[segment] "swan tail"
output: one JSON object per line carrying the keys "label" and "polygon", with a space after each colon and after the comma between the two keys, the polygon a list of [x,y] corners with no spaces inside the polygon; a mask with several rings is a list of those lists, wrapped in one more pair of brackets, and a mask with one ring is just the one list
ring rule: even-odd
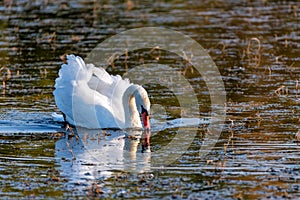
{"label": "swan tail", "polygon": [[84,69],[86,68],[85,65],[84,61],[78,56],[71,55],[67,55],[67,63],[61,65],[61,69],[59,71],[59,76],[56,80],[56,84],[55,85],[56,88],[60,86],[68,85],[70,83],[74,80],[81,78],[81,75],[86,75],[86,73]]}

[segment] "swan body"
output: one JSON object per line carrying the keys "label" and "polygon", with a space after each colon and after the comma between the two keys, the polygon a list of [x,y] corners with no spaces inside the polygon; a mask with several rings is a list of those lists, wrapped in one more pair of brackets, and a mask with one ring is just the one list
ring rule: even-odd
{"label": "swan body", "polygon": [[[122,79],[120,75],[115,76],[108,74],[105,69],[96,67],[92,64],[86,64],[81,57],[72,55],[67,55],[67,64],[63,64],[59,72],[59,76],[55,82],[55,89],[53,93],[55,98],[56,105],[65,116],[65,120],[70,124],[91,129],[108,128],[118,128],[122,129],[127,128],[150,128],[149,119],[150,107],[150,103],[147,92],[142,86],[130,83],[128,79]],[[141,123],[140,114],[143,118]]]}

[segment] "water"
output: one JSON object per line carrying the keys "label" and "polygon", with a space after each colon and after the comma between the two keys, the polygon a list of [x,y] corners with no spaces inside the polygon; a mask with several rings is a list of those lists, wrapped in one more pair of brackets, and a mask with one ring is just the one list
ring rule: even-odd
{"label": "water", "polygon": [[[246,199],[267,198],[288,198],[295,199],[300,197],[299,146],[295,137],[299,127],[299,89],[300,5],[298,1],[226,1],[154,1],[150,2],[122,1],[37,1],[33,2],[8,0],[0,3],[0,65],[9,68],[11,76],[4,87],[0,85],[0,174],[0,198],[51,198],[90,197],[97,196],[111,198],[123,197],[128,198],[179,198],[223,199],[242,198]],[[119,140],[136,148],[130,149],[118,149],[128,161],[127,165],[116,161],[100,163],[96,160],[87,160],[84,155],[91,151],[81,151],[76,144],[76,137],[68,137],[69,131],[65,131],[60,124],[52,119],[51,114],[57,111],[52,93],[54,82],[61,63],[60,56],[67,52],[75,53],[84,57],[99,43],[109,37],[122,31],[145,26],[158,26],[173,29],[192,37],[206,49],[220,70],[225,86],[227,98],[226,108],[227,116],[224,129],[213,150],[205,157],[199,156],[199,149],[204,144],[207,133],[206,124],[201,124],[197,129],[196,135],[188,149],[173,163],[163,166],[152,166],[146,154],[131,152],[141,152],[142,138],[133,140],[125,136],[125,132],[118,132]],[[122,75],[126,70],[143,63],[161,63],[183,72],[187,65],[184,60],[171,53],[155,50],[151,53],[147,49],[129,53],[129,60],[123,55],[107,68],[110,73]],[[145,85],[156,113],[156,119],[171,120],[179,118],[182,113],[176,96],[165,87],[154,83]],[[211,113],[209,92],[202,77],[189,67],[184,76],[193,87],[198,99],[201,118],[209,118]],[[162,147],[166,145],[176,137],[177,128],[171,127],[160,131],[150,138],[151,157]],[[116,134],[110,134],[100,142],[111,142]],[[194,129],[187,127],[182,130],[182,134],[190,135]],[[4,68],[1,72],[1,82],[8,73]],[[90,135],[87,140],[91,144],[96,141]],[[140,167],[137,172],[132,167]]]}

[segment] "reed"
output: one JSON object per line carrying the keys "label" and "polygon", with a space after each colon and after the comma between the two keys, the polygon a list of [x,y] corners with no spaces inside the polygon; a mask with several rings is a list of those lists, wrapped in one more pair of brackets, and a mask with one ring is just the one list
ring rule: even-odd
{"label": "reed", "polygon": [[[73,139],[75,135],[75,134],[72,127],[68,124],[67,123],[65,128],[66,132],[70,131],[69,132],[67,135],[66,145],[68,149],[72,156],[72,160],[76,160],[76,158],[72,148],[70,145],[70,142],[69,141],[73,140]],[[78,141],[78,138],[76,133],[76,141]]]}
{"label": "reed", "polygon": [[286,87],[282,85],[283,86],[281,86],[277,89],[275,90],[275,94],[280,95],[278,96],[284,95],[288,95],[288,91],[289,92],[287,87]]}
{"label": "reed", "polygon": [[125,58],[124,62],[126,71],[128,70],[128,60],[129,56],[128,51],[129,50],[125,49]]}
{"label": "reed", "polygon": [[72,160],[76,160],[76,158],[72,148],[70,145],[69,141],[67,139],[66,143],[67,147],[68,147],[69,151],[70,152],[72,156]]}
{"label": "reed", "polygon": [[11,80],[11,71],[8,67],[4,66],[0,68],[0,76],[2,81],[3,93],[4,95],[6,92],[6,83],[10,78]]}
{"label": "reed", "polygon": [[255,37],[254,37],[250,39],[248,43],[247,50],[247,54],[250,54],[251,52],[250,48],[251,50],[251,45],[252,41],[256,42],[258,46],[257,45],[257,49],[256,54],[260,53],[261,47],[261,43],[259,39]]}
{"label": "reed", "polygon": [[41,78],[45,78],[43,79],[47,78],[47,76],[48,72],[46,68],[42,69],[44,70],[40,69],[40,74]]}
{"label": "reed", "polygon": [[270,78],[272,74],[272,71],[269,65],[268,68]]}
{"label": "reed", "polygon": [[13,4],[13,0],[4,0],[4,5],[7,11],[10,12]]}
{"label": "reed", "polygon": [[275,58],[275,63],[277,64],[281,62],[278,60],[282,58],[282,55],[277,56]]}
{"label": "reed", "polygon": [[116,53],[113,54],[106,60],[108,64],[109,65],[113,68],[115,68],[115,60],[118,59],[119,59],[120,55]]}
{"label": "reed", "polygon": [[298,90],[299,84],[297,79],[296,82],[296,86],[295,84],[296,94],[296,98],[298,98]]}
{"label": "reed", "polygon": [[191,64],[192,60],[194,56],[192,52],[191,52],[189,57],[186,52],[186,51],[183,50],[182,52],[183,54],[182,58],[183,57],[185,61],[184,71],[183,69],[183,75],[184,75],[186,74],[188,70],[190,70],[192,74],[194,72],[193,70],[193,66]]}
{"label": "reed", "polygon": [[46,32],[48,33],[39,32],[41,33],[36,37],[36,40],[37,44],[44,43],[48,43],[50,46],[53,52],[57,51],[56,50],[56,40],[57,36],[55,31],[51,33]]}
{"label": "reed", "polygon": [[[250,39],[248,43],[246,51],[247,57],[248,57],[250,61],[254,61],[254,66],[255,68],[259,66],[261,62],[261,43],[259,39],[255,37],[254,37]],[[258,47],[252,47],[256,42],[257,46]],[[253,52],[253,49],[257,49],[255,50]]]}
{"label": "reed", "polygon": [[[156,60],[159,61],[161,56],[160,47],[158,46],[153,47],[149,52],[149,55]],[[157,51],[158,51],[158,55],[156,55],[152,52]]]}
{"label": "reed", "polygon": [[92,183],[92,186],[88,189],[87,196],[88,197],[90,197],[87,199],[90,199],[91,196],[93,200],[95,197],[100,197],[97,195],[101,194],[105,194],[104,193],[101,189],[100,186],[97,185],[97,183]]}
{"label": "reed", "polygon": [[135,6],[134,2],[131,0],[127,0],[127,4],[126,2],[127,7],[127,11],[128,11],[132,10]]}
{"label": "reed", "polygon": [[267,73],[269,77],[269,80],[273,79],[272,78],[272,70],[270,66],[268,65],[265,69],[264,74],[266,74]]}
{"label": "reed", "polygon": [[295,140],[296,138],[297,145],[299,145],[300,139],[300,129],[295,135]]}
{"label": "reed", "polygon": [[96,26],[99,21],[101,14],[101,7],[102,9],[101,2],[98,0],[93,0],[93,4],[94,2],[93,7],[93,26]]}
{"label": "reed", "polygon": [[298,13],[299,7],[298,5],[289,5],[289,13],[292,13],[294,17],[298,17]]}
{"label": "reed", "polygon": [[234,145],[233,144],[233,141],[234,133],[233,129],[234,125],[234,121],[230,119],[229,119],[231,123],[230,122],[229,128],[229,132],[231,133],[229,137],[228,138],[227,142],[225,143],[224,144],[224,148],[223,146],[224,153],[223,153],[225,157],[227,154],[227,149],[230,144]]}
{"label": "reed", "polygon": [[222,51],[222,55],[226,55],[227,54],[226,51],[226,44],[224,42],[220,42],[217,44],[222,46],[222,50],[220,51]]}

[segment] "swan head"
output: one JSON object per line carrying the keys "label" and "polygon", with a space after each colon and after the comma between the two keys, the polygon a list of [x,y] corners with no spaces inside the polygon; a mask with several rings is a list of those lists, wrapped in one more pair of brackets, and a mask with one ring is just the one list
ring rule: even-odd
{"label": "swan head", "polygon": [[146,91],[143,87],[139,86],[138,86],[134,93],[136,104],[137,109],[142,118],[142,122],[144,129],[150,129],[150,101],[148,95]]}

